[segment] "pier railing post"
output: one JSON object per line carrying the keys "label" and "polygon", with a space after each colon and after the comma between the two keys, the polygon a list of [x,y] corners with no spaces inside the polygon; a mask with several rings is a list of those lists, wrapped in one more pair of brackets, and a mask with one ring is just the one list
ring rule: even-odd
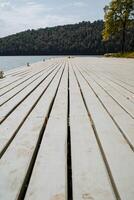
{"label": "pier railing post", "polygon": [[4,78],[4,72],[2,71],[0,71],[0,79]]}

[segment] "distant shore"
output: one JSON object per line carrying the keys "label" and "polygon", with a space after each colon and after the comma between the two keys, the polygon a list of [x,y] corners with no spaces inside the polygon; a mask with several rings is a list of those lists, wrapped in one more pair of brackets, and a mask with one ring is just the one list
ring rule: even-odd
{"label": "distant shore", "polygon": [[111,57],[122,58],[134,58],[134,52],[128,52],[124,53],[108,53],[103,56],[107,57]]}

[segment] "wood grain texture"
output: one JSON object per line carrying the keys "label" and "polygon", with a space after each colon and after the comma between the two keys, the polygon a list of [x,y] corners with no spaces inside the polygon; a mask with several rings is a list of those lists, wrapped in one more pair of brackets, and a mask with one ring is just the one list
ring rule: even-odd
{"label": "wood grain texture", "polygon": [[123,59],[96,57],[62,57],[35,63],[26,68],[26,66],[5,72],[5,78],[0,80],[0,200],[72,200],[71,194],[69,197],[69,186],[72,190],[73,200],[134,200],[134,98],[134,60],[130,59]]}

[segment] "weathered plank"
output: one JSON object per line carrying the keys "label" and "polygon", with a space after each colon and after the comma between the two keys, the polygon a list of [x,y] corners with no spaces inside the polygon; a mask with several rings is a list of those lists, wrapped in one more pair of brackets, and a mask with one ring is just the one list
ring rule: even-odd
{"label": "weathered plank", "polygon": [[98,78],[96,79],[101,79],[103,81],[108,85],[110,86],[108,87],[110,87],[116,91],[121,95],[127,99],[129,101],[133,102],[134,104],[134,100],[133,96],[134,92],[130,91],[127,89],[123,87],[122,87],[114,82],[106,78],[105,77],[104,75],[100,73],[98,76],[97,72],[92,72],[90,73],[94,75]]}
{"label": "weathered plank", "polygon": [[18,75],[19,76],[14,76],[14,74],[18,73],[22,72],[21,73],[31,72],[29,73],[37,72],[41,69],[50,64],[50,65],[55,63],[55,65],[57,61],[57,63],[60,61],[56,60],[55,62],[48,61],[44,63],[45,62],[41,62],[35,63],[30,65],[30,67],[25,67],[14,69],[4,72],[5,76],[5,78],[0,80],[0,91],[4,88],[5,88],[10,85],[10,86],[15,83],[16,83],[21,80],[25,77],[28,75],[26,75],[22,76],[22,77]]}
{"label": "weathered plank", "polygon": [[31,84],[20,93],[16,96],[14,96],[14,97],[10,99],[11,100],[7,102],[1,107],[0,114],[0,122],[9,114],[16,109],[16,107],[26,99],[40,84],[55,70],[56,70],[57,66],[55,67],[54,68],[54,69],[49,70],[44,73],[38,81],[38,79],[33,83]]}
{"label": "weathered plank", "polygon": [[101,86],[102,86],[103,89],[117,102],[118,102],[118,104],[131,116],[134,120],[134,106],[133,102],[131,102],[126,98],[123,96],[113,88],[104,81],[100,79],[94,75],[90,73],[90,76]]}
{"label": "weathered plank", "polygon": [[45,67],[42,68],[44,69],[38,69],[38,71],[36,70],[35,72],[34,70],[32,71],[31,72],[29,75],[25,76],[21,79],[12,83],[13,84],[9,84],[6,88],[5,86],[4,88],[0,90],[0,96],[2,96],[8,92],[9,92],[15,88],[18,87],[23,84],[30,79],[30,78],[35,77],[38,75],[40,75],[44,71],[53,65],[49,65]]}
{"label": "weathered plank", "polygon": [[106,109],[109,113],[109,114],[114,121],[115,123],[118,127],[123,135],[126,139],[133,150],[134,150],[134,136],[133,132],[134,128],[134,121],[119,105],[112,99],[109,94],[105,92],[105,90],[98,85],[91,77],[86,74],[88,73],[83,73],[86,71],[79,67],[79,69],[82,74],[82,75],[89,85],[90,86],[94,93],[99,99],[101,103]]}
{"label": "weathered plank", "polygon": [[36,83],[35,81],[38,80],[40,80],[40,76],[41,77],[44,75],[45,71],[47,71],[51,68],[49,68],[46,70],[44,70],[40,72],[41,73],[35,75],[35,76],[30,77],[21,84],[17,86],[20,86],[18,87],[14,87],[11,91],[11,88],[9,92],[8,90],[8,93],[4,94],[5,95],[1,97],[3,98],[0,98],[0,104],[1,106],[6,102],[13,98],[13,97],[17,95],[21,92],[26,88],[32,84],[32,82],[34,86]]}
{"label": "weathered plank", "polygon": [[100,200],[109,199],[115,199],[114,193],[111,185],[109,179],[107,171],[101,154],[94,134],[89,117],[85,108],[79,88],[71,67],[70,68],[70,76],[69,74],[70,82],[70,124],[71,138],[72,160],[72,170],[73,192],[73,200],[92,199]]}
{"label": "weathered plank", "polygon": [[[30,164],[33,160],[37,149],[37,144],[39,147],[39,139],[41,136],[42,131],[41,131],[48,116],[48,113],[56,91],[61,75],[63,69],[61,69],[58,74],[56,78],[53,80],[53,84],[51,84],[49,88],[46,92],[42,97],[33,111],[28,117],[26,121],[18,133],[0,161],[0,175],[1,179],[0,184],[0,199],[9,200],[14,200],[18,198],[21,199],[19,195],[21,191],[22,187],[26,187],[24,181],[30,172],[27,171],[31,167]],[[11,159],[12,157],[12,163],[10,159]]]}
{"label": "weathered plank", "polygon": [[[7,71],[8,72],[4,72],[4,78],[0,80],[0,90],[4,88],[10,84],[14,83],[16,80],[16,82],[20,79],[22,78],[20,77],[15,77],[11,75],[15,73],[15,69],[12,69],[14,70],[10,70],[13,71],[11,74]],[[22,72],[22,73],[30,71],[30,67],[29,69],[25,67],[21,68],[23,69],[20,68],[20,72]],[[18,70],[19,72],[19,69]]]}
{"label": "weathered plank", "polygon": [[125,95],[126,92],[128,95],[132,95],[134,92],[134,86],[132,87],[133,86],[128,87],[130,86],[124,84],[124,82],[119,81],[112,77],[110,77],[103,73],[104,74],[100,73],[101,77],[105,78],[106,81],[106,78],[109,82],[110,83],[116,87],[113,88],[117,89],[117,87],[119,92],[121,90],[123,95]]}
{"label": "weathered plank", "polygon": [[[107,168],[109,172],[114,188],[117,198],[118,199],[126,200],[130,200],[133,199],[134,193],[134,175],[133,171],[134,167],[134,159],[133,152],[124,138],[120,133],[120,132],[112,120],[107,112],[96,97],[92,90],[91,89],[81,75],[76,71],[77,75],[85,100],[85,101],[93,123],[95,127],[97,136],[103,151],[103,153],[105,157]],[[125,157],[125,162],[124,160]]]}
{"label": "weathered plank", "polygon": [[0,199],[5,200],[18,200],[22,199],[31,200],[54,200],[58,199],[67,200],[75,199],[74,200],[91,199],[106,200],[104,199],[132,200],[134,196],[134,175],[133,171],[134,167],[134,138],[133,134],[134,124],[133,114],[134,114],[133,106],[134,102],[131,96],[134,90],[134,73],[133,60],[121,59],[111,59],[100,57],[77,57],[68,59],[64,57],[30,65],[30,67],[24,67],[6,72],[6,77],[0,81],[0,100],[1,104],[0,113]]}
{"label": "weathered plank", "polygon": [[64,73],[62,77],[61,81],[55,101],[46,127],[39,151],[33,171],[31,179],[26,196],[25,200],[43,200],[45,197],[45,200],[53,200],[60,199],[64,200],[67,199],[67,143],[67,120],[68,90],[67,79],[68,81],[67,66],[66,67]]}
{"label": "weathered plank", "polygon": [[59,67],[56,71],[52,72],[48,78],[42,82],[42,84],[38,86],[36,90],[31,93],[29,97],[24,100],[15,110],[15,111],[11,113],[7,119],[1,124],[0,129],[0,133],[5,133],[0,136],[0,154],[3,154],[4,149],[7,148],[7,147],[14,137],[25,121],[28,116],[32,111],[35,107],[41,97],[46,91],[53,80],[59,69]]}

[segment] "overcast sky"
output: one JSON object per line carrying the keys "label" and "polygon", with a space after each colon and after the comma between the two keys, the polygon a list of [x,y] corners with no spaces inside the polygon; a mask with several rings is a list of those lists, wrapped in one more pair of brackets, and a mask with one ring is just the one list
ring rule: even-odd
{"label": "overcast sky", "polygon": [[79,22],[82,21],[93,21],[99,19],[103,19],[104,12],[103,11],[104,6],[110,2],[110,0],[0,0],[0,37],[3,37],[11,34],[29,29],[35,29],[54,26],[56,25],[60,25]]}

